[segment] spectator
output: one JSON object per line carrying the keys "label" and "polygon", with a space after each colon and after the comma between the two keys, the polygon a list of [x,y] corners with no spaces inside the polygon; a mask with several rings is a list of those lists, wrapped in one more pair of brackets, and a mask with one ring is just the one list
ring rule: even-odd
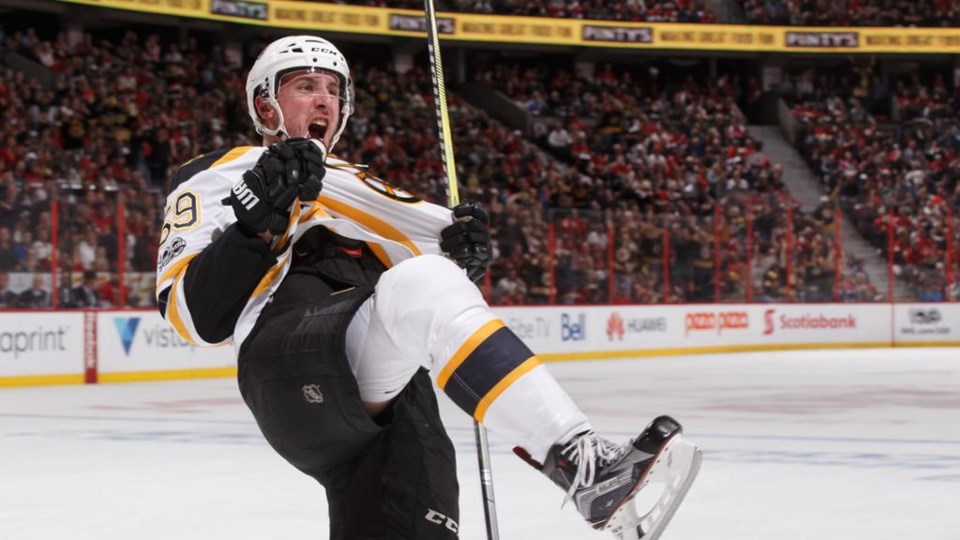
{"label": "spectator", "polygon": [[[33,243],[33,233],[28,230],[29,224],[24,224],[24,228],[18,228],[13,237],[12,247],[17,260],[17,269],[22,271],[27,254]],[[29,219],[29,212],[25,212],[24,218]]]}
{"label": "spectator", "polygon": [[78,307],[74,305],[73,292],[73,288],[71,276],[67,273],[60,273],[60,284],[56,291],[58,303],[58,308],[66,309]]}
{"label": "spectator", "polygon": [[17,306],[17,295],[9,289],[10,277],[8,272],[0,269],[0,308],[12,308]]}
{"label": "spectator", "polygon": [[12,240],[10,228],[5,226],[0,226],[0,270],[7,271],[14,270],[19,263]]}
{"label": "spectator", "polygon": [[519,276],[517,270],[512,267],[507,270],[507,274],[498,281],[493,296],[496,302],[501,305],[514,305],[523,304],[527,293],[527,286]]}
{"label": "spectator", "polygon": [[573,143],[573,139],[568,131],[559,123],[555,123],[547,136],[547,144],[550,151],[559,159],[563,161],[569,161],[570,157],[570,150]]}
{"label": "spectator", "polygon": [[97,282],[98,280],[96,272],[91,270],[86,270],[83,274],[83,278],[81,284],[71,289],[69,307],[82,308],[93,308],[100,307],[100,298],[97,289]]}
{"label": "spectator", "polygon": [[97,292],[100,307],[109,308],[120,306],[119,281],[115,274],[111,274],[109,279],[102,280],[102,281],[99,285]]}
{"label": "spectator", "polygon": [[762,279],[762,287],[760,300],[764,302],[773,302],[786,300],[788,298],[787,279],[786,269],[780,263],[774,263],[765,270]]}
{"label": "spectator", "polygon": [[31,247],[36,256],[42,270],[49,271],[51,262],[51,256],[53,249],[50,239],[50,232],[49,228],[44,226],[39,228],[37,232],[37,237],[34,241]]}
{"label": "spectator", "polygon": [[92,224],[86,224],[80,240],[76,245],[76,249],[74,259],[79,265],[79,270],[93,270],[98,259],[97,246],[97,233]]}
{"label": "spectator", "polygon": [[50,293],[43,286],[44,281],[43,276],[39,274],[35,274],[33,278],[31,288],[22,291],[18,297],[17,305],[22,308],[31,309],[50,308]]}

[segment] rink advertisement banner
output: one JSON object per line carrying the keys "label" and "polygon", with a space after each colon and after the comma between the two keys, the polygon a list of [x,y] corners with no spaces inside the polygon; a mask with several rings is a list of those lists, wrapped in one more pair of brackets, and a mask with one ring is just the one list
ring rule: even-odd
{"label": "rink advertisement banner", "polygon": [[898,346],[920,346],[932,343],[956,346],[960,346],[960,305],[954,304],[931,303],[921,304],[898,304],[894,306],[894,334]]}
{"label": "rink advertisement banner", "polygon": [[[892,344],[889,305],[863,304],[732,304],[727,305],[542,307],[513,307],[495,308],[496,313],[541,356],[547,359],[570,359],[603,358],[743,350],[768,350],[784,348],[843,347],[884,347]],[[884,316],[876,316],[879,308]]]}
{"label": "rink advertisement banner", "polygon": [[[667,50],[707,50],[757,52],[850,53],[905,53],[960,54],[960,28],[838,27],[784,27],[772,26],[668,23],[635,23],[540,17],[506,16],[491,14],[439,13],[437,17],[439,33],[446,39],[496,43],[519,43],[564,46],[589,46]],[[152,13],[294,29],[393,36],[424,36],[424,19],[422,11],[291,0],[83,0],[57,0],[64,2]]]}
{"label": "rink advertisement banner", "polygon": [[557,306],[553,307],[495,307],[494,311],[544,360],[558,359],[601,358],[662,353],[666,350],[683,347],[679,340],[683,333],[684,308],[676,306],[655,307],[651,306]]}
{"label": "rink advertisement banner", "polygon": [[0,313],[0,386],[22,383],[35,384],[66,382],[83,382],[84,368],[84,321],[82,312],[64,312],[56,313],[13,311]]}
{"label": "rink advertisement banner", "polygon": [[173,378],[235,373],[235,354],[232,345],[212,348],[208,347],[195,347],[180,338],[155,310],[138,311],[107,311],[98,313],[97,330],[98,377],[101,382],[147,378]]}
{"label": "rink advertisement banner", "polygon": [[822,343],[828,346],[860,345],[865,346],[889,346],[892,342],[888,306],[872,304],[781,304],[777,305],[750,305],[748,312],[753,320],[749,335],[761,345],[769,343],[794,347],[803,344]]}
{"label": "rink advertisement banner", "polygon": [[[730,304],[625,306],[621,305],[510,307],[494,307],[496,314],[544,361],[625,358],[738,351],[905,346],[960,346],[960,304]],[[195,347],[180,339],[154,309],[114,311],[0,312],[0,387],[43,384],[98,383],[236,375],[234,347]]]}

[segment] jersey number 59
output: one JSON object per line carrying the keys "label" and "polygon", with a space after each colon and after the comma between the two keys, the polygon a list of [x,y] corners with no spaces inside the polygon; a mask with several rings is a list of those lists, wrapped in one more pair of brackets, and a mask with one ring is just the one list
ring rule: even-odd
{"label": "jersey number 59", "polygon": [[199,197],[195,192],[187,191],[178,196],[174,205],[168,206],[165,211],[164,222],[162,227],[161,236],[159,244],[161,247],[167,240],[172,230],[179,232],[183,232],[189,230],[198,224],[200,220],[200,212]]}

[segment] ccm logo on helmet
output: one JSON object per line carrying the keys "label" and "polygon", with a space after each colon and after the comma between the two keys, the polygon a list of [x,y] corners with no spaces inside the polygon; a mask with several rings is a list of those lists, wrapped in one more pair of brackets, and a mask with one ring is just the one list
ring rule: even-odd
{"label": "ccm logo on helmet", "polygon": [[252,209],[259,201],[259,199],[244,182],[240,182],[233,187],[232,191],[243,206],[248,210]]}
{"label": "ccm logo on helmet", "polygon": [[322,53],[323,54],[327,54],[335,56],[343,60],[342,54],[337,50],[332,49],[324,47],[320,47],[312,49],[313,51]]}

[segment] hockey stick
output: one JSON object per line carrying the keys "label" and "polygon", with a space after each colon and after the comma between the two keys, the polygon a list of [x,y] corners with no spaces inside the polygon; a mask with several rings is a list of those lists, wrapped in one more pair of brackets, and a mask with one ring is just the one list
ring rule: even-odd
{"label": "hockey stick", "polygon": [[[437,26],[435,6],[433,0],[425,0],[426,26],[432,81],[440,139],[443,171],[447,181],[448,206],[452,208],[459,203],[458,185],[446,98],[445,84]],[[493,479],[486,430],[478,421],[474,420],[475,433],[482,494],[484,503],[484,512],[487,535],[487,540],[499,540],[493,485]]]}
{"label": "hockey stick", "polygon": [[431,74],[441,148],[443,169],[447,182],[448,206],[453,207],[459,204],[458,185],[448,111],[444,76],[436,19],[435,9],[433,0],[424,0],[427,22],[426,26],[431,69]]}

